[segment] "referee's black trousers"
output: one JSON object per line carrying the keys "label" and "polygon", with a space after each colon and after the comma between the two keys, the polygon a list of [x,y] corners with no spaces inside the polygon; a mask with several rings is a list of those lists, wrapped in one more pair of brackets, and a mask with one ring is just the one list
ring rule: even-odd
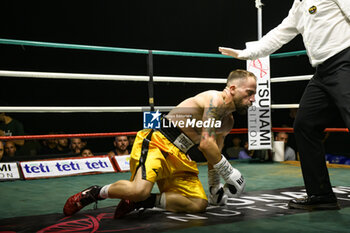
{"label": "referee's black trousers", "polygon": [[308,84],[300,101],[299,109],[294,124],[295,136],[300,157],[302,171],[306,190],[308,195],[323,195],[332,193],[331,185],[325,159],[325,150],[322,142],[324,135],[323,131],[331,122],[335,114],[339,114],[335,110],[337,108],[348,129],[350,129],[350,48],[347,48],[329,59],[317,67],[316,72]]}

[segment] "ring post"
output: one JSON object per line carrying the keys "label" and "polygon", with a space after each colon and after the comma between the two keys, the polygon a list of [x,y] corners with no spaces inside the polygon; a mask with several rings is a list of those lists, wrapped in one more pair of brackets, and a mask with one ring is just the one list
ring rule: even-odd
{"label": "ring post", "polygon": [[153,72],[153,55],[152,50],[149,50],[147,60],[148,66],[148,70],[149,80],[148,85],[149,99],[150,111],[154,111],[154,89]]}
{"label": "ring post", "polygon": [[258,39],[259,41],[262,37],[262,10],[263,2],[262,4],[261,0],[255,0],[255,4],[257,9],[258,29]]}

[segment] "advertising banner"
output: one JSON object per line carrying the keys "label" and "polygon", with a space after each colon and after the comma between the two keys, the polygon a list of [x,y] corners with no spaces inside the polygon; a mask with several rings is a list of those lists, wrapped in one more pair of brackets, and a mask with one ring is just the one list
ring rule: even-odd
{"label": "advertising banner", "polygon": [[10,162],[6,163],[0,163],[0,180],[10,180],[21,179],[20,172],[18,166],[16,162]]}
{"label": "advertising banner", "polygon": [[44,160],[24,162],[19,162],[25,179],[47,178],[52,177],[56,177],[76,175],[94,173],[100,173],[117,172],[113,166],[109,157],[107,156],[93,156],[95,157],[76,158],[72,158],[52,160]]}
{"label": "advertising banner", "polygon": [[130,170],[130,155],[122,155],[120,156],[114,156],[116,166],[117,166],[118,171],[123,172],[131,171]]}
{"label": "advertising banner", "polygon": [[[256,60],[247,60],[247,70],[255,74],[257,78],[257,88],[255,97],[255,101],[248,111],[248,136],[249,150],[253,150],[272,149],[272,142],[271,119],[271,110],[270,71],[270,64],[269,57],[264,57]],[[247,43],[247,47],[254,46],[254,42]]]}

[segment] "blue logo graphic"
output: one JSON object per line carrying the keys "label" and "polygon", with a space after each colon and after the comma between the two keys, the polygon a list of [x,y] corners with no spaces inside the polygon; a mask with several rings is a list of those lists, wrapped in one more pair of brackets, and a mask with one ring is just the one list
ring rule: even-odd
{"label": "blue logo graphic", "polygon": [[144,112],[143,115],[143,128],[148,129],[159,129],[161,125],[161,112],[160,114],[158,109],[156,112]]}

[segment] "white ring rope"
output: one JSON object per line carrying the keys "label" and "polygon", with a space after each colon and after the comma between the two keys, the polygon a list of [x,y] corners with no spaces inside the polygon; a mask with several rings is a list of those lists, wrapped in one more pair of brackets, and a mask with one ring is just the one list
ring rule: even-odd
{"label": "white ring rope", "polygon": [[[149,81],[149,76],[124,75],[112,75],[90,74],[68,73],[42,72],[12,71],[4,70],[0,70],[0,77],[10,77],[33,78],[65,79],[101,80],[124,81]],[[150,106],[120,107],[55,107],[0,107],[0,112],[23,113],[66,113],[89,112],[139,112],[150,111]],[[226,79],[218,78],[207,78],[185,77],[176,77],[157,76],[153,77],[155,82],[174,82],[197,83],[226,83]],[[313,75],[303,75],[301,76],[294,76],[275,78],[270,79],[272,83],[309,80]],[[273,109],[277,109],[298,108],[299,104],[274,104],[270,106]],[[169,111],[175,107],[173,106],[159,106],[154,109],[162,111]]]}
{"label": "white ring rope", "polygon": [[271,109],[286,109],[295,108],[299,108],[299,104],[272,104],[271,107]]}
{"label": "white ring rope", "polygon": [[279,83],[283,82],[298,81],[302,81],[309,80],[311,79],[313,75],[302,75],[298,76],[289,76],[283,77],[271,78],[271,83]]}
{"label": "white ring rope", "polygon": [[[150,107],[148,106],[136,106],[134,107],[0,107],[0,112],[24,113],[59,113],[67,113],[88,112],[139,112],[150,111]],[[175,107],[173,106],[159,106],[154,108],[157,110],[164,111],[169,111]]]}
{"label": "white ring rope", "polygon": [[[98,80],[121,81],[149,81],[149,76],[125,75],[113,75],[91,74],[67,73],[45,72],[36,72],[20,71],[16,71],[0,70],[0,77],[10,77],[33,78],[38,78],[61,79],[71,79],[94,80]],[[220,78],[209,78],[187,77],[179,77],[157,76],[153,77],[154,82],[173,82],[196,83],[226,83],[226,79]],[[292,81],[297,81],[310,80],[313,75],[303,75],[299,76],[295,76],[281,77],[271,78],[271,83],[287,82]]]}
{"label": "white ring rope", "polygon": [[[90,74],[68,73],[41,72],[14,71],[0,70],[0,77],[10,77],[33,78],[37,78],[60,79],[68,79],[97,80],[120,81],[140,81],[149,82],[149,76],[125,75],[112,75]],[[186,77],[176,77],[158,76],[154,76],[153,79],[154,82],[176,82],[199,83],[226,83],[226,79],[214,78],[208,78]]]}
{"label": "white ring rope", "polygon": [[[0,107],[0,112],[17,113],[68,113],[89,112],[139,112],[150,111],[150,106],[142,106],[140,107]],[[275,104],[271,105],[271,109],[282,109],[297,108],[300,106],[297,104]],[[168,112],[176,106],[155,106],[155,110],[161,110],[159,111]]]}

